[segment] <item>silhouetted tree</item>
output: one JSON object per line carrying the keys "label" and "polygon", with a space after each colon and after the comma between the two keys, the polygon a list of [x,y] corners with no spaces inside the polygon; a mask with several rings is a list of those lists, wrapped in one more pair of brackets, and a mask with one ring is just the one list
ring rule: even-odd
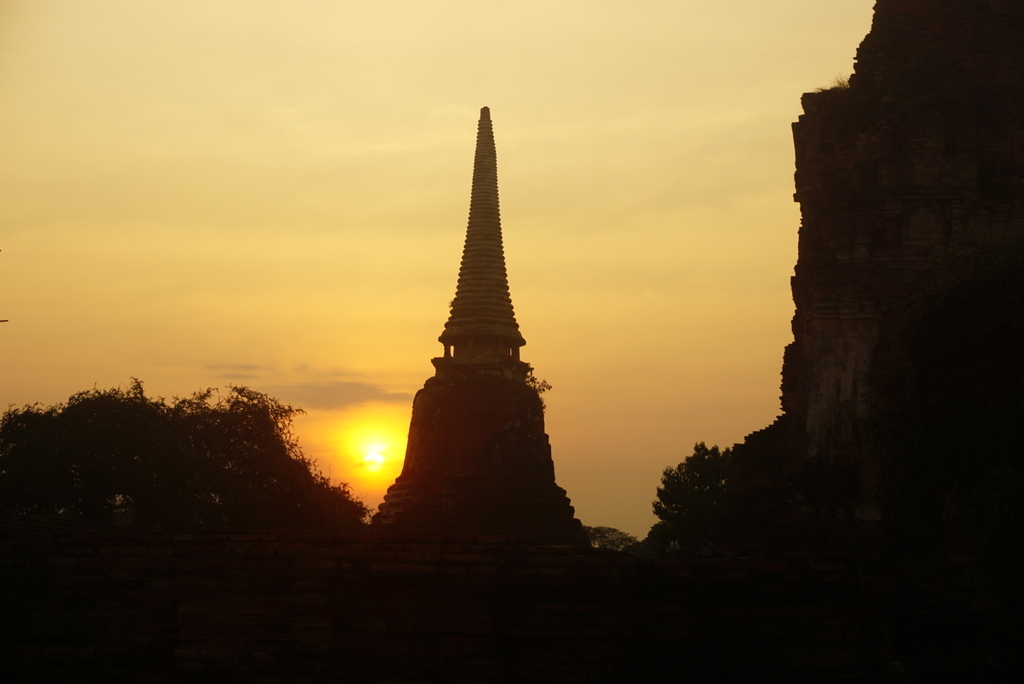
{"label": "silhouetted tree", "polygon": [[636,544],[640,541],[637,537],[615,528],[603,526],[598,526],[594,527],[584,526],[583,528],[589,537],[593,547],[618,551],[628,551],[630,547]]}
{"label": "silhouetted tree", "polygon": [[694,550],[703,542],[707,540],[709,527],[715,522],[725,488],[732,448],[720,450],[718,446],[708,447],[702,442],[694,445],[694,453],[677,466],[666,468],[662,474],[661,487],[657,487],[657,499],[653,503],[653,511],[660,521],[653,526],[645,542],[658,555],[672,549]]}
{"label": "silhouetted tree", "polygon": [[546,380],[538,378],[534,375],[534,368],[530,365],[526,363],[527,371],[525,381],[526,385],[534,390],[540,398],[541,406],[542,410],[546,411],[546,404],[542,395],[553,388]]}
{"label": "silhouetted tree", "polygon": [[901,550],[922,553],[940,552],[942,548],[943,512],[960,509],[976,543],[976,549],[993,578],[1003,576],[1007,587],[1018,586],[1024,562],[1024,450],[1024,248],[1006,246],[1000,254],[979,257],[917,296],[883,331],[868,379],[871,390],[870,436],[882,462],[884,477],[884,514],[888,538]]}
{"label": "silhouetted tree", "polygon": [[135,379],[127,389],[90,390],[73,395],[66,403],[47,407],[36,405],[6,411],[0,419],[0,511],[8,513],[68,515],[94,521],[118,522],[174,529],[239,529],[294,527],[338,531],[357,530],[368,513],[364,505],[353,498],[345,485],[332,485],[303,454],[290,429],[293,416],[302,411],[244,387],[233,387],[223,396],[210,389],[173,402],[145,397],[142,383]]}

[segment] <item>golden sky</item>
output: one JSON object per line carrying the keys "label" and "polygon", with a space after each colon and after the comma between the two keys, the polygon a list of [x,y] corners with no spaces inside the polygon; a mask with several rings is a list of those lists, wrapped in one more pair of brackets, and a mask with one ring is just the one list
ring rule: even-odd
{"label": "golden sky", "polygon": [[515,3],[458,0],[0,0],[0,320],[0,406],[58,402],[83,389],[121,385],[138,376],[152,395],[176,396],[241,383],[308,410],[296,427],[305,451],[374,507],[400,468],[412,396],[428,376],[454,290],[468,207],[478,108],[489,105],[494,121],[509,281],[528,360],[555,389],[545,396],[557,476],[584,524],[614,526],[642,536],[654,520],[650,507],[662,469],[688,456],[695,441],[728,445],[769,424],[778,413],[779,373],[792,310],[789,281],[795,261],[799,211],[793,201],[791,124],[800,113],[800,95],[851,72],[856,47],[870,27],[872,0],[521,0]]}

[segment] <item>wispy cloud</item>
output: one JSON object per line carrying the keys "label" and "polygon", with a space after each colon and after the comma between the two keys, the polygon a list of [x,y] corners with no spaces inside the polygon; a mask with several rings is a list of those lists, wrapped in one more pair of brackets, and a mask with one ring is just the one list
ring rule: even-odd
{"label": "wispy cloud", "polygon": [[216,364],[206,366],[207,371],[212,372],[216,378],[231,380],[248,380],[257,379],[263,377],[269,369],[262,366],[251,364]]}
{"label": "wispy cloud", "polygon": [[272,384],[271,378],[277,377],[278,383],[282,380],[280,368],[253,364],[211,364],[204,368],[215,377],[232,383],[243,382],[254,388],[276,398],[292,403],[299,407],[319,409],[337,409],[371,401],[406,402],[411,400],[412,393],[390,392],[373,383],[338,379],[325,379],[349,374],[336,371],[318,371],[304,367],[296,369],[299,375],[316,375],[321,378],[313,381]]}
{"label": "wispy cloud", "polygon": [[406,393],[388,392],[377,386],[366,383],[342,381],[333,381],[329,382],[313,382],[284,386],[272,387],[268,390],[271,395],[294,403],[300,407],[323,409],[336,409],[371,401],[410,401],[413,395]]}

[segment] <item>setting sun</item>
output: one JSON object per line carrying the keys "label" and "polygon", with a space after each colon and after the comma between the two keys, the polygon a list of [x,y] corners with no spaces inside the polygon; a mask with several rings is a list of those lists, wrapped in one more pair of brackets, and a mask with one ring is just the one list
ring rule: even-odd
{"label": "setting sun", "polygon": [[373,510],[380,503],[387,488],[401,472],[404,461],[411,401],[404,400],[400,402],[372,402],[336,409],[311,409],[296,418],[296,428],[303,432],[302,445],[304,452],[316,462],[319,469],[333,481],[348,484],[355,495]]}
{"label": "setting sun", "polygon": [[334,410],[310,410],[296,421],[303,431],[303,448],[317,463],[321,470],[329,475],[332,481],[349,484],[354,494],[373,509],[379,504],[386,490],[401,472],[404,460],[411,402],[371,402]]}
{"label": "setting sun", "polygon": [[367,454],[363,459],[366,470],[373,472],[379,471],[385,463],[385,459],[383,455],[376,451],[374,451]]}

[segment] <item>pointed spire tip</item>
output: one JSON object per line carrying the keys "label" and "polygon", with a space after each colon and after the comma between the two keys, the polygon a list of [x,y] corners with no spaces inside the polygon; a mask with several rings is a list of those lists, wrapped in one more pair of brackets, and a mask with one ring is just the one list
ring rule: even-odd
{"label": "pointed spire tip", "polygon": [[[482,107],[480,113],[473,169],[468,225],[456,292],[451,304],[451,313],[439,340],[446,345],[453,345],[465,353],[466,345],[478,344],[483,359],[512,358],[512,352],[525,344],[516,321],[509,291],[502,242],[497,180],[496,155],[489,107]],[[495,341],[501,341],[504,346],[488,351]]]}

